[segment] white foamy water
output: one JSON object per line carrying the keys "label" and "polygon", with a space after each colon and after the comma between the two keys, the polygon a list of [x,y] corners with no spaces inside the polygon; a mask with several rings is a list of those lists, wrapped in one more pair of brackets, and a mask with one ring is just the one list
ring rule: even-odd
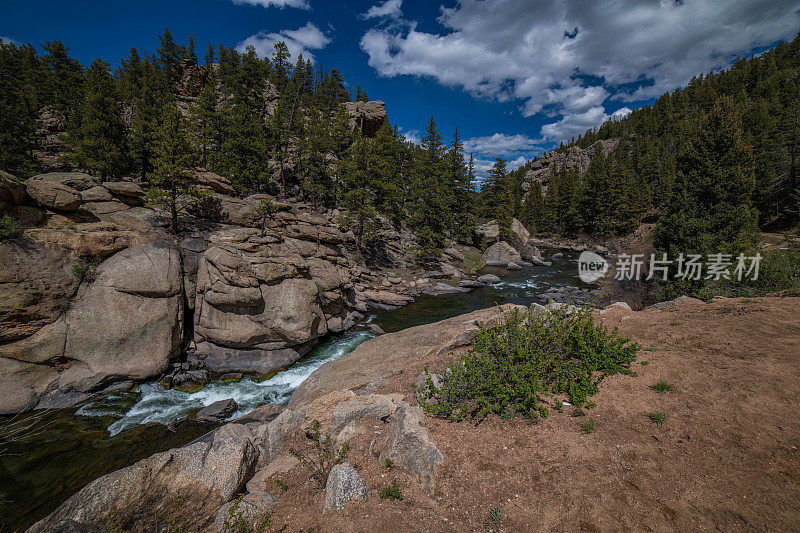
{"label": "white foamy water", "polygon": [[[149,422],[157,422],[165,424],[187,415],[191,410],[201,408],[217,401],[232,398],[237,402],[239,409],[232,418],[240,416],[264,404],[286,403],[299,385],[324,363],[340,358],[374,335],[365,331],[358,331],[324,342],[309,355],[285,371],[280,372],[268,380],[258,382],[248,378],[244,378],[238,382],[217,382],[208,384],[198,391],[191,393],[165,388],[157,382],[144,383],[139,387],[140,399],[120,418],[108,427],[111,437],[132,426]],[[109,408],[110,398],[101,398],[85,405],[76,413],[85,416],[102,416],[115,414]]]}

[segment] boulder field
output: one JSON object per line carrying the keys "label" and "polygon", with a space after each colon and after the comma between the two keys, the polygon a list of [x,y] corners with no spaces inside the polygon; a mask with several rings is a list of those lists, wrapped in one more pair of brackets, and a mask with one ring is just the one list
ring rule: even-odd
{"label": "boulder field", "polygon": [[[316,210],[306,204],[281,202],[263,194],[236,198],[229,180],[204,169],[196,169],[197,180],[209,193],[202,207],[189,198],[181,199],[180,235],[169,234],[167,213],[144,205],[145,191],[135,180],[105,181],[81,172],[49,172],[24,181],[0,172],[0,205],[24,230],[24,236],[0,242],[0,414],[70,406],[117,383],[159,378],[164,385],[193,388],[212,378],[233,373],[264,376],[290,365],[314,348],[325,335],[340,333],[358,324],[368,309],[393,309],[410,303],[419,294],[446,294],[465,291],[488,284],[485,278],[477,279],[466,267],[482,263],[479,250],[449,241],[440,262],[421,268],[414,257],[415,236],[405,228],[399,231],[387,222],[379,233],[381,239],[359,255],[352,233],[340,224],[340,212]],[[528,247],[529,233],[515,219],[515,249],[505,242],[495,242],[484,257],[522,264],[537,249]],[[263,219],[256,210],[263,200],[274,202],[278,211]],[[363,109],[365,127],[377,110]]]}

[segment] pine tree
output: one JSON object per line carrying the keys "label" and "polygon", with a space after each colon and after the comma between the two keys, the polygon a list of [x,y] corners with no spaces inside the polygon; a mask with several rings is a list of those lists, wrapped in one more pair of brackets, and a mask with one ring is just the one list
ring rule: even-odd
{"label": "pine tree", "polygon": [[752,204],[752,195],[755,184],[751,149],[744,142],[741,124],[732,99],[724,96],[718,100],[702,122],[699,130],[679,154],[677,161],[677,177],[669,207],[656,228],[656,247],[675,258],[680,253],[687,254],[736,253],[749,251],[755,244],[757,213]]}
{"label": "pine tree", "polygon": [[373,189],[371,185],[371,173],[368,141],[360,136],[351,147],[344,166],[345,184],[345,192],[342,199],[342,203],[346,210],[342,223],[355,235],[357,251],[361,252],[365,244],[371,241],[380,225],[378,220]]}
{"label": "pine tree", "polygon": [[164,105],[161,112],[161,120],[156,135],[153,164],[153,171],[146,176],[151,186],[148,192],[148,198],[151,203],[165,206],[169,209],[171,217],[170,228],[175,235],[178,231],[178,199],[180,195],[201,196],[195,186],[195,180],[191,171],[194,165],[195,156],[188,141],[185,121],[172,100]]}
{"label": "pine tree", "polygon": [[160,65],[171,87],[180,80],[181,72],[181,50],[175,41],[169,29],[165,29],[163,33],[159,36],[160,46],[157,51]]}
{"label": "pine tree", "polygon": [[74,123],[69,133],[70,157],[80,166],[100,175],[102,180],[119,177],[126,166],[126,133],[122,118],[122,107],[117,92],[115,82],[110,72],[109,65],[97,58],[87,71],[85,82],[85,95],[80,114],[80,120]]}
{"label": "pine tree", "polygon": [[434,118],[430,117],[426,126],[426,134],[415,159],[415,180],[411,222],[416,231],[420,248],[420,257],[424,262],[438,258],[444,248],[447,229],[452,226],[452,214],[449,210],[450,203],[447,192],[442,185],[445,180],[444,146]]}
{"label": "pine tree", "polygon": [[34,62],[36,55],[24,47],[18,47],[12,43],[4,43],[0,44],[0,168],[22,177],[29,177],[37,169],[38,163],[33,156],[33,151],[36,146],[35,140],[36,126],[34,113],[38,110],[39,102],[35,89],[35,79],[40,77],[41,71],[38,62]]}

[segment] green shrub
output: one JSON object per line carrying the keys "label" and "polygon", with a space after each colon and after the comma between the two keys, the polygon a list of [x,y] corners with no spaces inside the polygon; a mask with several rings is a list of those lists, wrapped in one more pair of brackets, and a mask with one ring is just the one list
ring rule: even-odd
{"label": "green shrub", "polygon": [[394,500],[402,500],[404,499],[403,495],[398,486],[396,482],[391,482],[393,483],[389,486],[381,489],[379,495],[381,499]]}
{"label": "green shrub", "polygon": [[313,420],[309,437],[312,442],[313,451],[306,453],[297,450],[291,446],[289,450],[290,454],[297,458],[301,464],[311,471],[313,477],[324,486],[333,467],[345,461],[350,450],[349,444],[345,444],[337,451],[333,442],[330,436],[321,437],[320,428],[321,426],[318,420]]}
{"label": "green shrub", "polygon": [[501,505],[494,508],[490,509],[486,523],[487,528],[499,530],[501,526],[504,515],[503,505]]}
{"label": "green shrub", "polygon": [[639,347],[599,324],[595,324],[589,309],[570,311],[563,308],[548,312],[533,307],[522,313],[517,308],[504,316],[500,324],[490,327],[482,325],[470,350],[451,363],[439,377],[439,386],[435,385],[430,375],[420,390],[423,408],[429,413],[458,421],[469,415],[479,420],[491,413],[506,416],[515,413],[534,419],[547,416],[548,410],[545,404],[562,405],[555,395],[566,395],[573,406],[594,407],[587,399],[597,392],[599,383],[607,376],[619,373],[632,375],[630,368]]}
{"label": "green shrub", "polygon": [[20,238],[24,234],[23,230],[9,214],[4,214],[0,219],[0,241]]}
{"label": "green shrub", "polygon": [[595,432],[596,428],[596,423],[593,419],[589,418],[588,420],[581,424],[581,432],[584,434],[591,434]]}

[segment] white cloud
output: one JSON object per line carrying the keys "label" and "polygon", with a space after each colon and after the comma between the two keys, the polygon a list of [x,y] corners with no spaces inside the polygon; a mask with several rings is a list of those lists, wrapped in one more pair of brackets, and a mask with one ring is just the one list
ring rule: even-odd
{"label": "white cloud", "polygon": [[259,57],[268,57],[273,53],[275,44],[281,41],[285,43],[292,57],[296,58],[298,54],[302,53],[304,58],[314,61],[312,50],[320,50],[332,41],[317,26],[309,22],[304,26],[295,30],[283,30],[278,33],[272,33],[260,32],[249,37],[237,45],[236,49],[243,53],[250,45],[254,48]]}
{"label": "white cloud", "polygon": [[518,155],[522,152],[535,155],[543,152],[539,145],[543,139],[533,139],[521,134],[512,135],[508,135],[501,133],[496,133],[490,136],[480,137],[475,137],[468,139],[463,142],[465,154],[473,153],[484,156],[509,158]]}
{"label": "white cloud", "polygon": [[368,11],[362,15],[362,19],[384,18],[386,17],[395,18],[399,18],[402,14],[401,10],[402,0],[386,0],[383,2],[370,7]]}
{"label": "white cloud", "polygon": [[521,134],[509,135],[502,133],[496,133],[490,136],[469,138],[463,142],[465,155],[473,154],[474,160],[475,173],[479,180],[485,178],[489,170],[494,165],[496,157],[501,157],[507,160],[506,167],[509,171],[517,169],[536,156],[542,154],[545,150],[540,145],[545,139],[534,139]]}
{"label": "white cloud", "polygon": [[[693,75],[728,66],[737,55],[747,55],[754,47],[767,46],[778,40],[794,38],[800,23],[796,0],[666,0],[642,2],[638,0],[597,0],[593,2],[565,2],[554,0],[532,3],[528,0],[460,0],[454,8],[442,8],[438,22],[447,30],[438,34],[418,31],[416,23],[372,28],[363,35],[360,47],[369,55],[369,64],[382,76],[408,75],[430,77],[445,86],[461,89],[474,96],[502,101],[520,100],[522,115],[531,116],[541,113],[562,119],[546,126],[547,135],[571,134],[579,124],[597,125],[596,120],[607,116],[602,104],[609,98],[632,102],[646,99],[685,84]],[[642,85],[628,95],[628,84]]]}
{"label": "white cloud", "polygon": [[543,125],[541,129],[541,134],[548,139],[557,140],[566,140],[584,133],[588,129],[596,127],[606,121],[609,117],[602,106],[597,106],[581,113],[568,113],[564,114],[562,119],[553,123]]}
{"label": "white cloud", "polygon": [[415,129],[402,133],[402,134],[406,141],[409,141],[415,144],[421,144],[420,131]]}
{"label": "white cloud", "polygon": [[19,45],[22,43],[20,43],[16,40],[10,37],[4,36],[0,36],[0,41],[1,41],[5,44],[10,44]]}
{"label": "white cloud", "polygon": [[266,8],[271,7],[280,7],[278,8],[290,7],[302,9],[310,9],[310,5],[307,0],[232,0],[234,4],[241,5],[261,6]]}

